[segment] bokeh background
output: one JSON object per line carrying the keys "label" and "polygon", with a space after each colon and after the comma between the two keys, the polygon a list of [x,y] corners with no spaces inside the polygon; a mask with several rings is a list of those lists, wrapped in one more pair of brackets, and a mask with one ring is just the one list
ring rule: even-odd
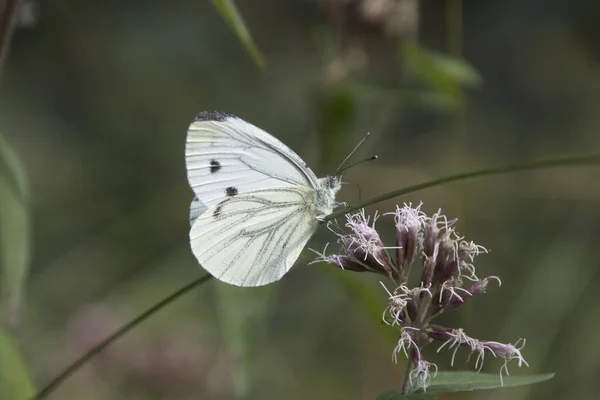
{"label": "bokeh background", "polygon": [[[330,173],[366,132],[373,134],[355,158],[379,154],[379,160],[355,167],[343,177],[349,182],[339,196],[348,203],[448,174],[516,161],[600,151],[600,3],[594,0],[289,0],[237,1],[238,10],[257,47],[253,57],[211,2],[194,0],[162,1],[47,1],[27,1],[2,72],[0,88],[0,132],[25,168],[21,183],[28,185],[31,234],[30,273],[23,291],[17,327],[4,328],[21,355],[33,384],[39,388],[86,350],[158,300],[204,273],[189,250],[189,204],[193,193],[187,185],[183,153],[187,127],[198,110],[214,109],[232,112],[268,131],[297,151],[320,176]],[[403,368],[391,362],[395,331],[379,322],[387,298],[375,277],[336,270],[326,265],[305,266],[314,256],[306,249],[295,268],[281,282],[259,289],[236,289],[212,280],[162,310],[87,364],[53,393],[51,399],[374,399],[381,391],[399,387]],[[459,217],[458,231],[492,251],[476,260],[480,275],[499,275],[504,284],[442,320],[449,326],[465,328],[472,336],[509,343],[527,337],[523,353],[531,367],[522,370],[511,364],[511,374],[557,372],[552,381],[521,388],[446,396],[455,399],[502,399],[595,398],[600,388],[599,284],[600,186],[598,167],[563,168],[482,178],[429,189],[378,204],[368,210],[392,211],[397,203],[422,201],[428,214],[440,208],[450,217]],[[323,228],[308,246],[319,249],[335,238]],[[450,354],[431,351],[427,358],[448,369]],[[393,244],[390,220],[381,219],[378,227],[388,243]],[[465,352],[459,352],[456,369],[472,368]],[[5,264],[3,283],[20,280]],[[2,228],[4,246],[15,238],[12,228]],[[489,359],[483,370],[496,373],[502,364]],[[4,365],[4,378],[18,373]]]}

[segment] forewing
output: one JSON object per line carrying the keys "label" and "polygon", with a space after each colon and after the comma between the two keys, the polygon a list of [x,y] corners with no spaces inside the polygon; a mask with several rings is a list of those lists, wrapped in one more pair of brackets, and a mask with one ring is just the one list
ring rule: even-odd
{"label": "forewing", "polygon": [[298,155],[278,140],[261,129],[230,114],[215,112],[200,112],[189,128],[186,145],[186,161],[188,180],[196,196],[205,204],[210,207],[229,197],[231,193],[242,194],[257,190],[296,186],[304,186],[312,188],[317,187],[317,178]]}
{"label": "forewing", "polygon": [[261,286],[279,280],[291,268],[317,227],[314,208],[310,206],[309,197],[313,195],[311,189],[296,187],[258,191],[226,199],[221,203],[211,207],[196,219],[190,233],[190,240],[193,252],[201,265],[210,273],[218,279],[237,286]]}

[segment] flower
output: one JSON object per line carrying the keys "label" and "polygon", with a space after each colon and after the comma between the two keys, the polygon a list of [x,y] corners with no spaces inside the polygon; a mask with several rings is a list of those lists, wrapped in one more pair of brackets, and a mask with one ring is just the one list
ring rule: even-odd
{"label": "flower", "polygon": [[[401,323],[404,318],[404,310],[407,306],[409,301],[411,301],[410,293],[410,289],[405,286],[401,286],[394,290],[393,294],[386,288],[384,284],[380,282],[386,292],[389,296],[389,304],[384,310],[382,318],[383,322],[389,325]],[[391,324],[387,319],[386,316],[388,313],[392,320]]]}
{"label": "flower", "polygon": [[[411,387],[422,388],[426,391],[426,389],[430,382],[432,378],[436,376],[438,372],[438,368],[436,364],[431,363],[426,360],[420,360],[415,363],[415,368],[410,372],[409,379]],[[432,368],[434,370],[432,374],[431,372]]]}
{"label": "flower", "polygon": [[324,262],[336,265],[340,267],[341,269],[359,272],[363,272],[369,269],[363,264],[358,260],[348,256],[340,255],[325,255],[328,245],[327,243],[322,253],[316,251],[312,249],[309,249],[318,255],[318,256],[314,261],[308,264],[320,262]]}
{"label": "flower", "polygon": [[[425,391],[430,382],[431,379],[437,375],[438,369],[437,365],[423,359],[422,354],[418,347],[411,348],[410,357],[415,367],[410,371],[409,378],[410,386],[416,389],[421,388]],[[433,373],[430,371],[433,370]]]}
{"label": "flower", "polygon": [[474,367],[479,371],[483,368],[484,358],[487,351],[495,357],[503,358],[505,361],[500,371],[500,377],[502,385],[503,383],[503,373],[508,374],[508,362],[515,359],[518,361],[517,366],[528,365],[521,353],[521,351],[525,344],[525,339],[520,339],[514,344],[505,344],[493,341],[485,341],[470,337],[461,329],[451,329],[439,326],[433,326],[426,332],[427,336],[435,341],[443,342],[437,349],[438,354],[446,345],[450,350],[454,349],[452,354],[451,365],[454,365],[455,357],[458,349],[462,346],[470,349],[470,355],[477,352],[477,356]]}
{"label": "flower", "polygon": [[397,363],[397,353],[403,352],[408,359],[409,357],[409,352],[412,350],[416,350],[419,354],[419,360],[420,358],[420,352],[416,343],[413,338],[413,337],[418,330],[414,328],[407,327],[403,327],[400,334],[397,345],[394,350],[392,354],[392,358],[395,363]]}
{"label": "flower", "polygon": [[478,370],[481,370],[483,363],[483,356],[485,351],[490,352],[494,357],[498,357],[504,359],[504,363],[500,370],[500,378],[502,386],[503,384],[503,372],[507,375],[509,375],[508,366],[508,362],[512,360],[517,360],[518,367],[522,367],[522,365],[528,366],[528,364],[520,352],[525,345],[526,341],[525,339],[520,339],[514,344],[507,344],[491,341],[479,341],[478,343],[477,350],[479,353],[476,363],[476,369],[479,362],[479,366]]}
{"label": "flower", "polygon": [[344,234],[340,234],[332,230],[337,236],[343,254],[326,256],[327,245],[322,253],[309,249],[319,256],[311,264],[317,262],[325,262],[339,266],[340,268],[358,272],[372,272],[391,277],[397,276],[397,268],[393,263],[375,227],[378,216],[376,213],[371,224],[370,217],[366,217],[362,209],[359,213],[346,215],[347,220],[345,227],[350,229],[350,233]]}
{"label": "flower", "polygon": [[[433,324],[433,319],[443,313],[456,310],[468,300],[486,293],[491,280],[496,280],[500,287],[501,281],[497,276],[491,276],[481,279],[476,275],[475,260],[477,256],[489,252],[486,248],[460,236],[456,230],[457,219],[450,220],[439,210],[430,217],[421,210],[422,202],[415,207],[408,203],[383,216],[393,215],[395,231],[395,247],[386,247],[374,225],[379,217],[377,213],[370,219],[363,210],[347,216],[345,230],[336,226],[340,254],[326,255],[327,245],[322,253],[314,252],[319,256],[314,262],[325,262],[336,265],[345,270],[376,273],[391,279],[395,289],[391,290],[381,281],[381,285],[387,294],[387,304],[382,314],[382,319],[384,323],[399,330],[398,342],[392,353],[392,360],[397,363],[400,352],[409,360],[411,370],[407,372],[408,380],[403,387],[403,393],[407,393],[409,387],[425,389],[438,370],[437,366],[422,358],[423,347],[432,342],[439,342],[438,353],[446,348],[452,352],[450,365],[454,365],[458,349],[462,347],[477,355],[474,366],[478,371],[482,369],[486,352],[505,361],[500,371],[500,378],[508,374],[508,362],[516,359],[519,367],[527,364],[521,353],[525,341],[518,340],[514,345],[471,338],[462,328],[451,328]],[[420,278],[415,285],[408,285],[411,270],[421,266]],[[391,249],[395,250],[393,259],[387,251]]]}
{"label": "flower", "polygon": [[418,251],[419,239],[419,233],[426,219],[426,215],[420,209],[422,202],[417,207],[413,208],[409,205],[405,205],[401,208],[397,206],[394,214],[396,233],[396,262],[399,270],[408,272],[407,270],[412,264]]}

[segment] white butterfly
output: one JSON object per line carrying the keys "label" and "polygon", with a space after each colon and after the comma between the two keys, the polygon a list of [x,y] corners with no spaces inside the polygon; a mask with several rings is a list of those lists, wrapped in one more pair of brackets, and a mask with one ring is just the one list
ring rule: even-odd
{"label": "white butterfly", "polygon": [[335,175],[318,179],[299,156],[278,140],[259,128],[231,114],[204,110],[198,114],[189,128],[186,145],[186,161],[188,180],[196,196],[190,206],[190,239],[192,251],[202,266],[217,279],[238,286],[260,286],[279,280],[291,268],[317,227],[320,218],[330,213],[336,207],[335,196],[341,185],[341,176]]}

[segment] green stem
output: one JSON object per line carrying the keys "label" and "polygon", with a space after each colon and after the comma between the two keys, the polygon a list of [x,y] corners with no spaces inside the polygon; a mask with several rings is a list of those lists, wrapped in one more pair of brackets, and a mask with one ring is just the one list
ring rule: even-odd
{"label": "green stem", "polygon": [[67,367],[40,390],[31,400],[36,400],[46,398],[65,380],[103,350],[122,336],[144,321],[158,311],[193,289],[208,281],[212,276],[207,274],[195,280],[169,295],[136,317],[99,343]]}
{"label": "green stem", "polygon": [[455,174],[388,192],[352,206],[346,207],[336,211],[324,217],[325,222],[330,221],[345,214],[356,211],[363,208],[401,195],[411,193],[420,190],[456,181],[478,177],[502,174],[512,172],[547,168],[563,166],[575,166],[600,164],[600,154],[590,154],[592,155],[572,156],[568,156],[525,162],[515,163],[473,171]]}

